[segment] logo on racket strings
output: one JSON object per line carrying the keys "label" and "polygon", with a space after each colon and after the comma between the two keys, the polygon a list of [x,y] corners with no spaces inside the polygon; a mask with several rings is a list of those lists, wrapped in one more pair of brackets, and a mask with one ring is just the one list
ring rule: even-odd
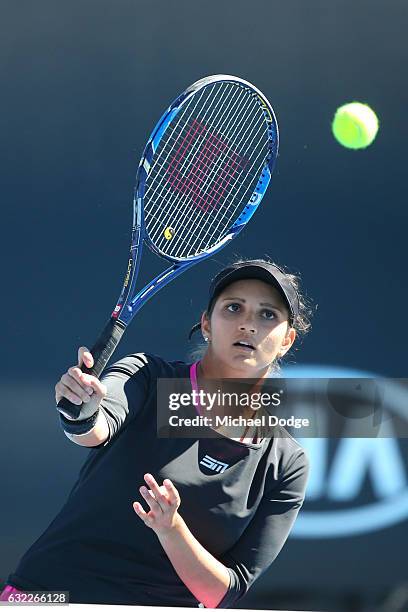
{"label": "logo on racket strings", "polygon": [[236,152],[228,143],[227,139],[212,131],[203,123],[194,118],[187,127],[186,131],[179,144],[166,169],[168,180],[173,190],[189,197],[194,206],[206,212],[219,208],[244,169],[248,165],[248,160]]}
{"label": "logo on racket strings", "polygon": [[163,233],[166,240],[170,240],[174,237],[175,233],[175,232],[174,228],[170,227],[166,227]]}

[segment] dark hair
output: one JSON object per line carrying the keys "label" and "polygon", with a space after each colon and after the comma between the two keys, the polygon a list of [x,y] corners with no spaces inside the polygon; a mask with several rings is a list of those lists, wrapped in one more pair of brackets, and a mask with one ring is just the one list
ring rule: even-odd
{"label": "dark hair", "polygon": [[[298,294],[299,302],[299,312],[294,321],[292,327],[297,331],[297,338],[302,342],[306,334],[310,331],[311,325],[311,319],[313,312],[317,307],[313,308],[311,299],[301,292],[300,283],[300,275],[291,273],[283,266],[274,262],[269,259],[249,259],[241,258],[227,265],[230,265],[247,262],[272,264],[278,266],[285,274],[288,280]],[[296,340],[293,346],[283,357],[275,359],[271,366],[271,374],[275,375],[279,374],[282,361],[287,361],[288,357],[299,343]],[[201,342],[189,351],[189,359],[196,360],[202,357],[208,345]],[[217,298],[211,303],[209,311],[204,311],[207,317],[211,317]]]}

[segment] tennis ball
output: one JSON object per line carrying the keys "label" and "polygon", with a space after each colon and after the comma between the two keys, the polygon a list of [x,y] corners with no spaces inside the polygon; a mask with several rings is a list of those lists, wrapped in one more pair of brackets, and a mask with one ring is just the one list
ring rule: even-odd
{"label": "tennis ball", "polygon": [[357,102],[352,102],[339,107],[336,112],[332,124],[332,130],[335,137],[340,144],[347,148],[354,149],[360,149],[369,146],[375,138],[378,130],[378,119],[374,111],[368,105]]}

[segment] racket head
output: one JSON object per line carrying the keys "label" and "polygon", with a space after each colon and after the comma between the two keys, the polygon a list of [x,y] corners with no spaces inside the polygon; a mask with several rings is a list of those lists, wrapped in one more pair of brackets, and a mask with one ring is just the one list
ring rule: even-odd
{"label": "racket head", "polygon": [[139,211],[135,218],[142,216],[143,238],[150,248],[160,256],[174,263],[198,261],[216,252],[239,233],[255,212],[267,189],[278,153],[279,135],[277,121],[272,107],[261,91],[247,81],[231,75],[213,75],[195,82],[178,96],[162,116],[151,134],[140,161],[135,191],[134,205]]}

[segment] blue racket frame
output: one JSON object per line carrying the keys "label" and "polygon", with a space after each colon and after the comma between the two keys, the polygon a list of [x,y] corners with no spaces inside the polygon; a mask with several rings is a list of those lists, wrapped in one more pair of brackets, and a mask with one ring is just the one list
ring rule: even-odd
{"label": "blue racket frame", "polygon": [[[123,289],[113,312],[112,317],[127,326],[135,315],[144,305],[151,298],[164,286],[189,268],[209,257],[221,249],[231,240],[236,237],[252,217],[259,205],[268,187],[277,157],[279,142],[278,128],[276,118],[272,107],[261,92],[250,83],[240,78],[229,75],[214,75],[200,80],[193,84],[184,92],[175,99],[162,116],[153,130],[143,152],[138,168],[133,207],[134,212],[131,244],[128,268]],[[189,258],[172,258],[160,251],[150,239],[144,225],[143,200],[146,181],[149,175],[152,159],[167,128],[176,115],[180,112],[191,96],[197,93],[200,89],[216,82],[233,82],[251,90],[258,96],[267,122],[270,147],[270,154],[253,192],[241,214],[231,227],[227,235],[217,245],[200,255]],[[144,241],[151,250],[161,257],[172,263],[170,267],[158,275],[145,287],[133,296],[140,264]]]}
{"label": "blue racket frame", "polygon": [[[277,122],[273,109],[262,93],[249,82],[231,75],[214,75],[200,80],[194,83],[175,99],[162,116],[153,130],[142,154],[137,173],[133,204],[133,218],[130,250],[127,270],[123,287],[117,304],[102,332],[91,350],[95,362],[91,369],[82,364],[81,370],[99,378],[122,336],[127,326],[135,315],[144,305],[153,296],[163,287],[189,268],[214,254],[239,234],[254,214],[267,190],[278,153],[279,137]],[[212,248],[197,256],[181,259],[170,257],[160,251],[150,239],[145,229],[143,203],[146,181],[149,175],[154,154],[167,128],[176,115],[180,112],[191,96],[201,89],[216,82],[231,82],[251,90],[259,99],[268,126],[269,154],[257,183],[247,203],[225,237]],[[133,295],[138,275],[144,242],[158,255],[171,263],[171,266],[162,272],[140,291]],[[57,407],[61,414],[81,421],[92,418],[87,404],[77,405],[62,397]]]}

